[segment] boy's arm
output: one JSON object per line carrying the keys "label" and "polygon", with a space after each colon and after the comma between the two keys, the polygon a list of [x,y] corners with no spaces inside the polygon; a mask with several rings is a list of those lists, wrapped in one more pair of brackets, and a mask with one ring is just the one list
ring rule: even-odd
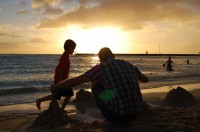
{"label": "boy's arm", "polygon": [[79,76],[71,79],[66,79],[56,84],[51,86],[50,89],[53,95],[54,94],[55,94],[58,89],[66,88],[65,89],[71,88],[77,85],[78,85],[91,81],[90,78],[87,77],[86,74],[83,74]]}

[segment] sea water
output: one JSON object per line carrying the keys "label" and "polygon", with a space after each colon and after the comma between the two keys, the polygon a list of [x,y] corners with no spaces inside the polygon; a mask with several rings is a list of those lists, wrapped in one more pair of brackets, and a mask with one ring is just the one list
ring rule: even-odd
{"label": "sea water", "polygon": [[[5,54],[0,56],[0,105],[4,105],[35,102],[36,99],[50,94],[49,90],[49,86],[53,85],[53,80],[55,69],[59,61],[60,55],[51,54],[49,55],[25,55]],[[200,83],[200,55],[175,55],[171,56],[174,63],[173,67],[174,71],[170,72],[166,71],[166,67],[162,67],[168,58],[168,56],[164,55],[116,55],[116,59],[121,59],[125,60],[138,67],[139,70],[146,75],[149,79],[149,83],[140,83],[141,90],[142,89],[160,87],[164,86],[185,84],[196,83]],[[82,74],[89,69],[99,63],[98,56],[94,55],[70,55],[71,64],[70,69],[70,74],[69,78],[72,78]],[[90,83],[87,83],[74,87],[75,92],[80,89],[90,89]],[[188,65],[186,62],[188,59],[191,61]]]}

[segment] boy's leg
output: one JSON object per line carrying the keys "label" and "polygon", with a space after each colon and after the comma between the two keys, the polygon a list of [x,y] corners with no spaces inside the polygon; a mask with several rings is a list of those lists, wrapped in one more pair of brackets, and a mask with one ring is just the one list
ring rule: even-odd
{"label": "boy's leg", "polygon": [[72,96],[66,96],[62,104],[61,109],[62,110],[64,111],[65,108],[69,101],[70,101],[71,97]]}
{"label": "boy's leg", "polygon": [[39,110],[41,109],[41,103],[45,101],[51,100],[53,97],[52,95],[48,95],[40,99],[37,99],[36,101],[36,105]]}

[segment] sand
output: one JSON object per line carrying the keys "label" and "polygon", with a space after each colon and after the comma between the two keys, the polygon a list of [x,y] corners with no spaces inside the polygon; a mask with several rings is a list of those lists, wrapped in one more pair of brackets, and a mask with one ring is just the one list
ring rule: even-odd
{"label": "sand", "polygon": [[[48,108],[49,101],[42,105],[42,111],[37,110],[34,103],[27,104],[23,104],[4,106],[0,106],[0,132],[15,131],[25,131],[36,132],[40,131],[44,132],[47,131],[51,132],[56,131],[62,132],[63,131],[73,131],[77,132],[82,131],[88,132],[89,131],[94,131],[98,132],[105,131],[124,131],[149,132],[162,131],[166,132],[175,131],[200,131],[200,103],[192,103],[189,105],[181,107],[168,106],[162,102],[170,89],[175,88],[178,86],[173,86],[169,89],[168,87],[162,88],[166,90],[160,90],[153,89],[149,91],[143,91],[143,98],[149,105],[149,109],[147,109],[140,114],[135,121],[128,125],[124,126],[117,126],[110,124],[105,123],[103,118],[99,110],[95,106],[94,102],[83,102],[69,105],[66,109],[68,111],[67,118],[70,118],[67,123],[61,125],[53,126],[44,124],[43,126],[32,127],[37,118]],[[189,90],[199,102],[200,100],[200,84],[189,84],[198,88]],[[189,87],[189,85],[180,85],[184,88]]]}

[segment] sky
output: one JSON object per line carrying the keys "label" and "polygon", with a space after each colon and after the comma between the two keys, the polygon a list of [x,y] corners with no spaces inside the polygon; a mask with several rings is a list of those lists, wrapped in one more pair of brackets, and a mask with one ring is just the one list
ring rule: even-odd
{"label": "sky", "polygon": [[108,47],[115,53],[142,54],[147,52],[150,54],[200,54],[200,0],[0,0],[0,54],[60,54],[64,52],[63,45],[66,39],[73,39],[77,45],[75,52],[78,53],[98,53],[99,49],[103,47]]}

